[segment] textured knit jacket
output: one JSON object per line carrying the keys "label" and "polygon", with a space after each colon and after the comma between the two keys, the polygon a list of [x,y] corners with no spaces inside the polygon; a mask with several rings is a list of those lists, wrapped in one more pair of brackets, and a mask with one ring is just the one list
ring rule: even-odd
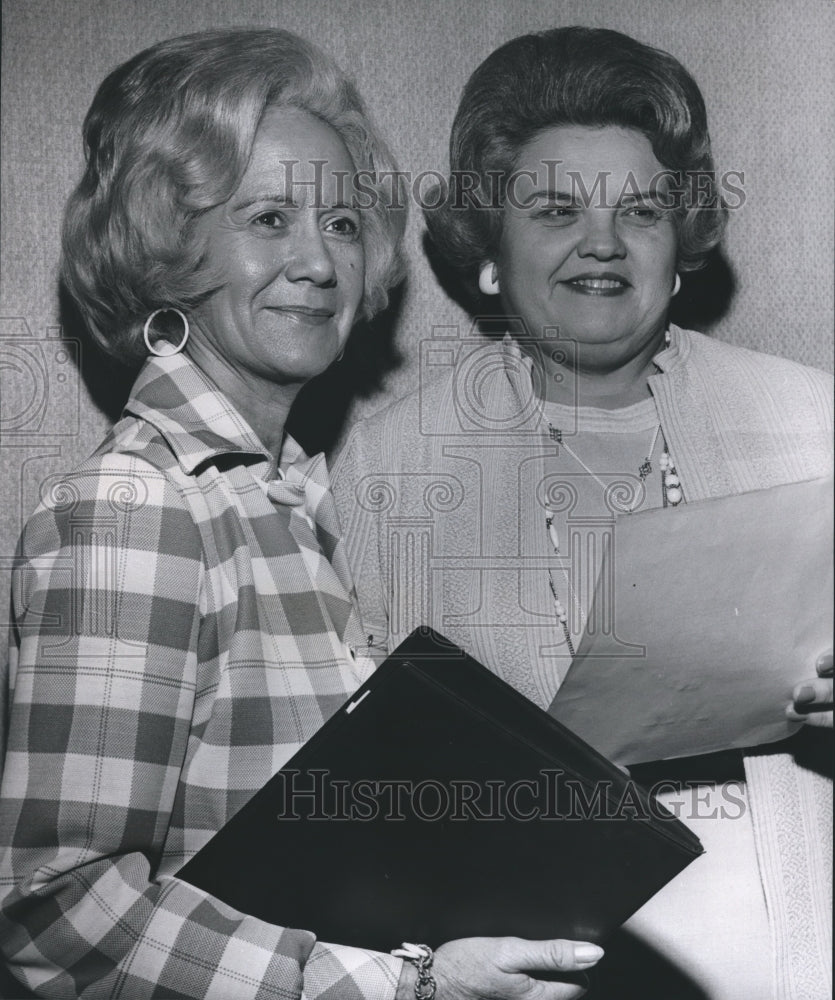
{"label": "textured knit jacket", "polygon": [[[545,561],[540,528],[548,490],[545,461],[558,455],[532,390],[531,368],[514,344],[439,337],[422,344],[420,389],[355,427],[334,469],[334,490],[360,599],[361,616],[376,645],[391,647],[422,621],[432,623],[542,707],[550,703],[568,664],[566,650],[555,645],[553,616],[539,614],[530,587],[541,587]],[[666,441],[689,501],[729,495],[832,473],[832,379],[821,372],[672,327],[670,346],[654,359],[659,372],[648,379]],[[745,768],[759,865],[771,932],[775,1000],[820,1000],[831,995],[832,783],[784,753],[764,750],[745,754]]]}

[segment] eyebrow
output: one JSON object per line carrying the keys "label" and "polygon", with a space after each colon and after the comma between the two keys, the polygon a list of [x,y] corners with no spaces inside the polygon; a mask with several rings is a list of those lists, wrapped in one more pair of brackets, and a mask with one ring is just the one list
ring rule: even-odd
{"label": "eyebrow", "polygon": [[543,189],[531,193],[530,198],[545,198],[556,201],[562,200],[565,201],[570,201],[574,200],[574,196],[568,192],[560,191],[555,191],[551,189]]}
{"label": "eyebrow", "polygon": [[298,207],[297,203],[285,193],[264,192],[245,199],[232,205],[232,211],[238,211],[250,207],[261,202],[272,202],[289,207]]}
{"label": "eyebrow", "polygon": [[[301,207],[299,203],[285,193],[264,192],[235,203],[231,206],[233,213],[263,202],[272,202],[284,207],[293,208]],[[318,207],[324,210],[346,210],[357,211],[356,207],[347,202],[341,200],[333,204],[320,204]]]}
{"label": "eyebrow", "polygon": [[640,191],[636,193],[629,192],[623,194],[622,200],[651,201],[655,200],[658,196],[658,190],[654,192],[650,191]]}
{"label": "eyebrow", "polygon": [[[585,200],[579,197],[580,191],[576,190],[571,193],[564,191],[555,191],[551,189],[541,189],[530,194],[526,197],[531,200],[542,199],[556,202],[581,203]],[[653,202],[658,199],[659,195],[663,196],[664,192],[640,191],[636,193],[631,191],[621,193],[617,206],[629,202]],[[590,193],[593,197],[597,190],[595,186]]]}

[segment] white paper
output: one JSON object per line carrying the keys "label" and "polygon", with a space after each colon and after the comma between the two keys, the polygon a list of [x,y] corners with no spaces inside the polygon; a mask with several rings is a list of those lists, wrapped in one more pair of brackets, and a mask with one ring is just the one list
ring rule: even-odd
{"label": "white paper", "polygon": [[[817,656],[833,647],[833,480],[828,478],[620,517],[614,530],[614,555],[598,579],[590,621],[592,630],[583,635],[574,661],[550,709],[552,715],[615,762],[625,765],[781,741],[799,727],[784,716],[795,684],[814,675]],[[613,596],[610,614],[603,609],[603,573],[612,573]]]}

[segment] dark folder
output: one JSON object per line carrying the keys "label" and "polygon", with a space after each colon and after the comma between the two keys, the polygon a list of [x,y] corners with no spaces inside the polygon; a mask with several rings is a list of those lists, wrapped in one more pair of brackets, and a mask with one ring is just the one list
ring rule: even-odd
{"label": "dark folder", "polygon": [[562,937],[599,942],[703,851],[697,837],[615,766],[449,641],[427,628],[414,631],[358,691],[178,874],[239,910],[279,925],[311,929],[322,940],[388,951],[405,939],[437,945],[459,937],[516,935],[536,939]]}

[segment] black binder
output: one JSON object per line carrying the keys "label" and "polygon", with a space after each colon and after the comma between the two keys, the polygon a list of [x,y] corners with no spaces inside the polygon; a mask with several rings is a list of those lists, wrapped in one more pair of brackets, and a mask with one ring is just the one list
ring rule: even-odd
{"label": "black binder", "polygon": [[178,874],[182,878],[241,911],[276,924],[310,929],[322,940],[388,951],[404,940],[441,944],[459,937],[516,935],[536,939],[559,937],[600,942],[703,851],[699,839],[618,768],[442,636],[425,627],[412,633],[342,708],[313,737]]}

